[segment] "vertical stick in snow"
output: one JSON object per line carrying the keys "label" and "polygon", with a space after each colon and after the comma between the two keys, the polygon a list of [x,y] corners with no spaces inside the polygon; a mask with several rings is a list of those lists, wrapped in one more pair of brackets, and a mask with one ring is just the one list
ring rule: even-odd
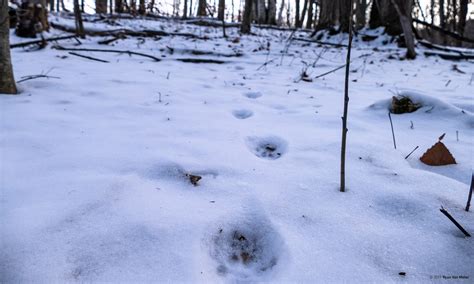
{"label": "vertical stick in snow", "polygon": [[353,0],[350,0],[351,3],[349,17],[350,17],[349,22],[349,38],[347,54],[346,63],[345,81],[344,100],[344,110],[342,120],[342,132],[341,155],[341,159],[340,180],[340,191],[345,193],[345,163],[346,147],[347,125],[348,106],[349,98],[349,77],[350,61],[352,41],[352,30],[353,22],[352,18],[353,12]]}
{"label": "vertical stick in snow", "polygon": [[396,142],[395,138],[393,125],[390,112],[389,110],[388,114],[390,122],[392,134],[393,142],[395,150],[396,148]]}
{"label": "vertical stick in snow", "polygon": [[474,182],[474,174],[472,174],[471,179],[470,191],[469,193],[467,202],[466,206],[465,211],[469,211],[470,206],[473,192]]}

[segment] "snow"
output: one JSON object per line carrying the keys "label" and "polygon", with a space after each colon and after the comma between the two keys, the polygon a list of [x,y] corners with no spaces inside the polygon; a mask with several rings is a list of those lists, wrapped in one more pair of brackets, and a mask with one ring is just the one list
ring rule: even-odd
{"label": "snow", "polygon": [[[123,27],[136,30],[145,28],[194,33],[212,40],[163,37],[159,40],[128,37],[109,46],[96,44],[103,37],[89,37],[78,47],[73,39],[59,42],[65,47],[126,49],[162,57],[161,63],[146,58],[108,53],[77,52],[110,61],[102,64],[50,48],[37,51],[12,49],[15,78],[41,73],[60,78],[29,80],[19,84],[20,96],[0,96],[0,187],[1,213],[0,282],[205,282],[431,282],[437,277],[474,277],[474,247],[472,238],[466,238],[438,209],[443,205],[469,232],[474,233],[473,212],[464,212],[472,170],[473,129],[472,62],[464,61],[455,63],[464,74],[452,70],[452,62],[421,55],[414,61],[388,59],[389,54],[402,58],[404,51],[392,44],[382,45],[382,39],[371,42],[355,41],[351,69],[347,166],[347,193],[339,192],[340,139],[344,81],[343,69],[307,83],[298,79],[304,68],[312,78],[344,64],[345,49],[319,47],[314,44],[294,41],[287,47],[290,32],[254,29],[256,36],[242,36],[239,43],[232,42],[238,35],[236,28],[228,28],[229,40],[223,39],[219,28],[201,27],[165,21],[116,20]],[[418,159],[445,132],[445,144],[456,159],[457,165],[433,167],[422,164]],[[412,114],[392,115],[397,145],[394,150],[387,109],[394,94],[406,94],[424,106]],[[197,64],[178,62],[177,58],[203,58],[224,60],[226,64]],[[189,49],[227,54],[244,54],[241,58],[190,54]],[[118,29],[101,22],[85,25],[98,30]],[[186,173],[203,176],[198,186],[192,186]],[[50,20],[73,25],[72,20],[55,16]],[[346,36],[335,36],[329,40],[344,43]],[[404,157],[418,145],[418,149],[408,159]],[[170,54],[167,45],[180,51]],[[12,34],[12,42],[24,41]],[[46,36],[62,34],[56,29]],[[308,36],[303,31],[294,36]]]}

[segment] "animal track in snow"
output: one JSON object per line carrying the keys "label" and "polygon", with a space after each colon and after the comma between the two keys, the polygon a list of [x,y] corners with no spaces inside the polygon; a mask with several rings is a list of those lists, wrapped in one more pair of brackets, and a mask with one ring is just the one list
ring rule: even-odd
{"label": "animal track in snow", "polygon": [[256,99],[262,96],[263,96],[263,94],[259,92],[247,92],[243,94],[245,95],[244,96],[251,99]]}
{"label": "animal track in snow", "polygon": [[239,119],[246,119],[252,116],[253,116],[253,112],[250,110],[245,109],[242,109],[238,110],[234,110],[232,113],[234,116],[235,117]]}
{"label": "animal track in snow", "polygon": [[246,143],[247,141],[247,146],[251,152],[252,152],[258,157],[266,159],[273,160],[280,158],[284,154],[286,153],[287,149],[287,143],[284,139],[274,136],[269,136],[267,137],[248,137]]}
{"label": "animal track in snow", "polygon": [[219,275],[233,278],[236,280],[256,280],[270,273],[278,263],[284,250],[284,243],[280,235],[275,231],[270,222],[265,216],[260,214],[252,214],[236,220],[231,223],[222,225],[211,235],[210,252],[211,256],[217,263],[216,271]]}

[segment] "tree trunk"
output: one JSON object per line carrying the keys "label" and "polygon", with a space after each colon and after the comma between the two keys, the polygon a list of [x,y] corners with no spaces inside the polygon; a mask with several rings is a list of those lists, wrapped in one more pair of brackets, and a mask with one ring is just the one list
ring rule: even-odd
{"label": "tree trunk", "polygon": [[106,14],[107,12],[107,0],[95,0],[95,12],[98,14]]}
{"label": "tree trunk", "polygon": [[298,28],[301,28],[304,22],[304,21],[306,14],[308,6],[309,0],[305,0],[304,3],[303,8],[300,19]]}
{"label": "tree trunk", "polygon": [[445,29],[446,25],[445,14],[444,4],[444,0],[439,0],[439,8],[440,24],[441,28]]}
{"label": "tree trunk", "polygon": [[241,33],[244,34],[248,34],[252,31],[251,30],[252,10],[253,2],[252,0],[245,0],[245,4],[244,9],[243,18],[241,26]]}
{"label": "tree trunk", "polygon": [[276,24],[276,0],[268,0],[268,11],[267,24],[274,25]]}
{"label": "tree trunk", "polygon": [[434,24],[434,19],[435,15],[434,10],[435,4],[435,0],[431,0],[430,3],[430,12],[431,24]]}
{"label": "tree trunk", "polygon": [[464,34],[464,31],[466,23],[467,14],[468,8],[468,4],[469,0],[461,0],[460,3],[459,19],[457,27],[457,32],[462,35]]}
{"label": "tree trunk", "polygon": [[138,13],[141,15],[145,15],[146,11],[146,9],[145,0],[139,0],[139,6]]}
{"label": "tree trunk", "polygon": [[115,12],[119,13],[123,13],[123,0],[115,0]]}
{"label": "tree trunk", "polygon": [[401,34],[403,30],[402,29],[400,19],[396,10],[391,0],[374,0],[370,16],[369,24],[370,28],[376,28],[381,26],[385,27],[385,32],[392,36]]}
{"label": "tree trunk", "polygon": [[224,13],[225,15],[225,0],[219,0],[218,5],[218,20],[219,20],[223,21],[225,16]]}
{"label": "tree trunk", "polygon": [[79,0],[74,0],[74,10],[76,29],[76,33],[79,37],[84,38],[85,38],[85,34],[82,20],[82,16],[79,4]]}
{"label": "tree trunk", "polygon": [[7,94],[15,94],[17,93],[11,60],[10,48],[9,43],[9,27],[8,0],[0,0],[1,5],[0,6],[0,93]]}
{"label": "tree trunk", "polygon": [[456,0],[451,0],[452,6],[452,14],[451,12],[452,18],[452,23],[451,21],[452,27],[452,31],[456,31],[457,25],[456,19],[457,17],[457,4]]}
{"label": "tree trunk", "polygon": [[278,14],[278,16],[277,25],[280,26],[283,24],[283,12],[285,4],[285,0],[281,0],[280,8]]}
{"label": "tree trunk", "polygon": [[[295,7],[295,27],[300,27],[300,0],[296,0]],[[328,0],[330,1],[332,0]]]}
{"label": "tree trunk", "polygon": [[400,23],[403,30],[406,45],[407,49],[407,53],[406,55],[407,59],[412,59],[416,58],[416,53],[414,43],[414,37],[412,29],[412,22],[411,15],[413,7],[413,0],[391,0],[395,8],[400,19]]}
{"label": "tree trunk", "polygon": [[55,4],[54,0],[49,0],[49,8],[51,12],[53,12],[55,8]]}
{"label": "tree trunk", "polygon": [[380,13],[379,5],[377,0],[373,0],[373,2],[371,8],[369,20],[369,28],[374,29],[379,27],[383,25],[381,20]]}
{"label": "tree trunk", "polygon": [[67,10],[64,3],[64,0],[57,0],[60,1],[61,5],[62,12],[63,11],[69,12],[68,8]]}
{"label": "tree trunk", "polygon": [[322,0],[320,1],[319,20],[316,29],[317,30],[326,29],[324,28],[332,27],[336,25],[337,19],[337,4],[335,0]]}
{"label": "tree trunk", "polygon": [[206,0],[199,0],[198,5],[198,10],[197,15],[200,16],[205,16],[207,15],[206,10],[206,4],[207,6]]}
{"label": "tree trunk", "polygon": [[258,21],[256,21],[260,24],[265,24],[266,22],[266,13],[265,0],[256,0],[257,2],[257,17]]}
{"label": "tree trunk", "polygon": [[351,19],[350,11],[352,11],[353,7],[353,0],[339,0],[339,17],[340,31],[345,32],[349,32],[350,19]]}
{"label": "tree trunk", "polygon": [[252,5],[251,18],[251,22],[255,21],[256,23],[258,20],[258,13],[257,0],[252,0]]}
{"label": "tree trunk", "polygon": [[307,29],[311,29],[312,28],[312,24],[314,20],[313,17],[314,1],[312,0],[310,0],[310,4],[308,10],[308,16],[306,26]]}
{"label": "tree trunk", "polygon": [[184,0],[183,16],[183,19],[186,19],[187,18],[188,8],[188,0]]}
{"label": "tree trunk", "polygon": [[21,5],[19,11],[22,12],[17,14],[18,18],[18,23],[16,27],[16,35],[22,37],[26,37],[35,38],[37,33],[49,30],[49,25],[47,16],[46,1],[41,1],[39,5],[32,1],[24,1]]}
{"label": "tree trunk", "polygon": [[357,0],[356,13],[356,26],[357,30],[364,28],[366,23],[366,16],[367,4],[367,0]]}

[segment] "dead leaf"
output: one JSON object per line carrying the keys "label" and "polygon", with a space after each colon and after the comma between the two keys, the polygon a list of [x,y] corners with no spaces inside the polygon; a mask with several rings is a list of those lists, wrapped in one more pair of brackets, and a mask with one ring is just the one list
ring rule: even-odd
{"label": "dead leaf", "polygon": [[[426,151],[420,158],[420,160],[427,165],[436,166],[453,164],[457,164],[454,158],[450,152],[444,144],[440,141],[439,141]],[[440,137],[441,138],[444,136]]]}

